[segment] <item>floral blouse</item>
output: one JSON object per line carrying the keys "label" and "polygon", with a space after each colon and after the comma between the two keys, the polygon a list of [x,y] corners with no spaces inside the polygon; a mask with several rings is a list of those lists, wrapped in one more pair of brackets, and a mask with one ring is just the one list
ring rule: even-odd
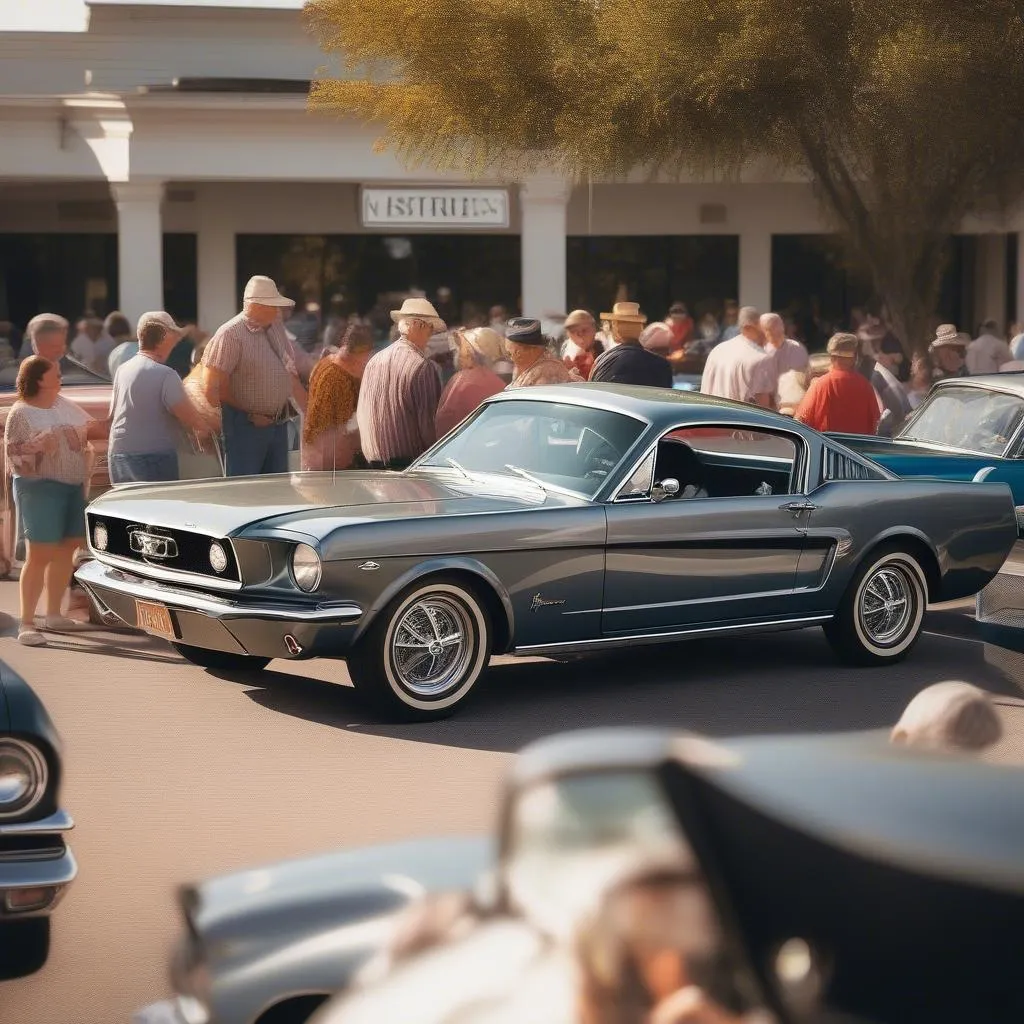
{"label": "floral blouse", "polygon": [[84,484],[89,474],[90,451],[87,436],[90,416],[64,396],[58,396],[53,406],[46,408],[37,407],[20,400],[13,405],[4,429],[6,458],[13,474],[22,477],[49,479],[76,485]]}

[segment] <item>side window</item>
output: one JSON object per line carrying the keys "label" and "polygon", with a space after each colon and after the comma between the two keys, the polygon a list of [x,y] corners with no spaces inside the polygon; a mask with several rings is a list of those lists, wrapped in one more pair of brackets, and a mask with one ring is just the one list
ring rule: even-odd
{"label": "side window", "polygon": [[800,450],[796,439],[784,434],[758,430],[703,426],[678,428],[665,435],[658,444],[654,470],[654,485],[658,486],[669,478],[679,482],[678,496],[716,498],[779,495],[790,495],[799,491],[797,476]]}

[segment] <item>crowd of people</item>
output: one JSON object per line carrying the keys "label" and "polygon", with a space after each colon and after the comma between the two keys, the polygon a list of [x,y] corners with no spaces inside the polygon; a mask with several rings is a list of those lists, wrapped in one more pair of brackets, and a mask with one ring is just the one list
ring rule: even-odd
{"label": "crowd of people", "polygon": [[[161,311],[146,312],[133,330],[122,313],[82,320],[69,343],[70,324],[60,316],[41,313],[28,324],[18,352],[17,400],[7,421],[5,447],[27,558],[21,576],[21,643],[45,644],[34,615],[45,590],[44,629],[73,628],[60,609],[76,548],[84,545],[84,502],[92,465],[90,440],[107,439],[110,479],[114,485],[179,478],[179,446],[184,428],[197,446],[220,445],[227,476],[283,473],[289,469],[290,432],[300,426],[301,467],[306,470],[403,469],[498,391],[542,385],[590,382],[672,388],[678,376],[702,365],[701,392],[778,411],[820,430],[865,434],[893,434],[938,377],[1024,368],[1024,333],[1007,343],[987,321],[975,340],[948,324],[940,325],[927,353],[907,363],[903,348],[879,318],[863,318],[855,331],[832,334],[824,354],[810,355],[781,314],[728,306],[724,323],[707,316],[697,325],[682,303],[673,303],[663,321],[650,322],[636,302],[617,301],[609,312],[571,311],[560,326],[563,338],[552,337],[549,326],[532,317],[497,318],[506,312],[495,306],[489,325],[452,327],[428,298],[413,295],[389,313],[393,339],[381,349],[372,324],[355,316],[333,322],[320,352],[290,329],[295,305],[268,276],[253,276],[245,287],[241,311],[208,337]],[[61,374],[82,365],[113,382],[107,418],[94,420],[61,394]]]}

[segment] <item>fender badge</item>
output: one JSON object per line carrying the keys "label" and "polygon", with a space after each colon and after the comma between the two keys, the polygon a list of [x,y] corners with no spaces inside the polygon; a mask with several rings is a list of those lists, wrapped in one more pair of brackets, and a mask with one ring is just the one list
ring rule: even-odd
{"label": "fender badge", "polygon": [[543,607],[554,606],[560,606],[565,604],[564,600],[544,600],[538,592],[533,598],[530,609],[532,613]]}
{"label": "fender badge", "polygon": [[381,566],[375,561],[366,561],[358,566],[358,569],[365,571],[377,571]]}

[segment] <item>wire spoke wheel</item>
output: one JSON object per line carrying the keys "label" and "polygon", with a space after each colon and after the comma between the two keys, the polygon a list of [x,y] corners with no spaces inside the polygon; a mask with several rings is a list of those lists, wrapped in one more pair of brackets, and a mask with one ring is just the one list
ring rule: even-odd
{"label": "wire spoke wheel", "polygon": [[457,598],[444,594],[428,594],[406,608],[393,629],[390,656],[397,682],[405,689],[420,698],[438,698],[460,683],[472,657],[473,623],[468,609]]}
{"label": "wire spoke wheel", "polygon": [[899,640],[906,629],[913,613],[913,605],[911,595],[911,584],[904,570],[891,564],[878,569],[867,579],[861,595],[859,613],[863,629],[873,643],[883,647]]}

